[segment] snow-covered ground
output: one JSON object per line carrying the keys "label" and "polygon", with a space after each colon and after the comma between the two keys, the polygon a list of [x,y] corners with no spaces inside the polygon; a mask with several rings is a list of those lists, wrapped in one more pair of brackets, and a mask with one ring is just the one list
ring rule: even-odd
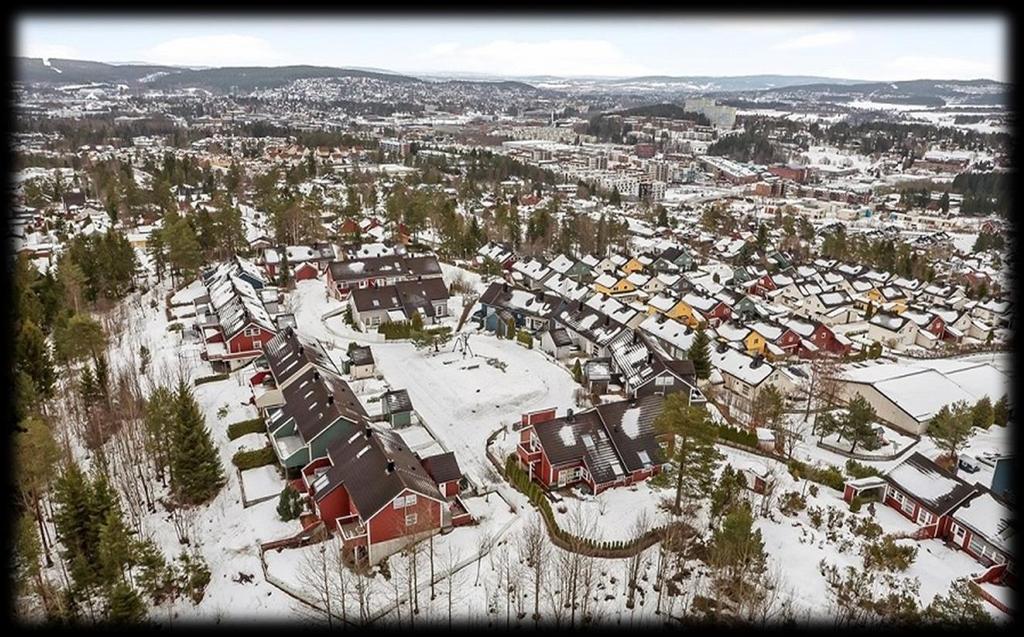
{"label": "snow-covered ground", "polygon": [[267,465],[247,470],[241,472],[241,476],[247,501],[252,501],[280,494],[286,484],[275,465]]}

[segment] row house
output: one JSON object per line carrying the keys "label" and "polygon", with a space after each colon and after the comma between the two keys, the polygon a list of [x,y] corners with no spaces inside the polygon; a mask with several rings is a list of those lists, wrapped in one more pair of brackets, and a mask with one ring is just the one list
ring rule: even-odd
{"label": "row house", "polygon": [[855,497],[876,498],[914,523],[917,529],[912,536],[917,539],[935,538],[944,540],[969,554],[988,570],[979,579],[1015,585],[1013,554],[1011,544],[1014,534],[1014,517],[1011,509],[1002,499],[980,484],[971,485],[920,453],[916,452],[882,475],[850,480],[844,485],[844,500],[851,503]]}
{"label": "row house", "polygon": [[280,270],[286,262],[289,271],[288,277],[297,281],[315,278],[325,272],[329,264],[336,259],[334,248],[329,243],[319,243],[307,246],[268,247],[263,250],[260,262],[270,279],[277,279],[280,275]]}
{"label": "row house", "polygon": [[[269,375],[258,379],[259,372],[253,376],[254,396],[266,423],[271,445],[282,465],[291,476],[311,461],[324,457],[330,443],[355,430],[360,430],[368,420],[365,410],[349,386],[342,378],[321,345],[300,338],[289,328],[268,344],[265,358]],[[257,379],[263,394],[257,394],[255,388]]]}
{"label": "row house", "polygon": [[265,344],[274,337],[287,315],[282,310],[279,293],[276,287],[267,286],[259,270],[250,262],[237,257],[205,272],[200,279],[207,292],[194,300],[195,316],[194,328],[204,344],[203,358],[217,369],[233,370],[260,356]]}
{"label": "row house", "polygon": [[667,460],[657,440],[654,422],[663,409],[664,397],[658,394],[637,399],[603,404],[579,414],[569,410],[564,417],[555,418],[553,409],[523,416],[516,453],[521,467],[536,481],[551,491],[583,483],[594,495],[610,488],[638,483],[660,472]]}
{"label": "row house", "polygon": [[355,260],[330,262],[326,272],[326,285],[330,295],[341,300],[346,299],[352,290],[393,285],[401,281],[417,280],[433,278],[442,278],[442,271],[435,255],[416,256],[395,256],[373,257]]}
{"label": "row house", "polygon": [[758,393],[768,386],[773,386],[784,395],[792,394],[798,387],[793,379],[776,366],[766,361],[760,355],[750,356],[723,343],[712,351],[711,356],[712,364],[718,372],[719,380],[712,373],[712,382],[721,386],[721,400],[728,413],[742,421],[751,419],[753,405]]}
{"label": "row house", "polygon": [[441,318],[448,316],[449,291],[442,278],[430,278],[421,280],[400,281],[392,285],[351,290],[348,303],[354,321],[364,329],[376,328],[385,323],[410,321],[413,315],[418,313],[423,319],[424,324],[435,324]]}
{"label": "row house", "polygon": [[514,335],[509,329],[525,328],[532,333],[547,329],[552,314],[564,301],[558,296],[539,291],[535,292],[515,287],[504,281],[494,281],[480,297],[481,308],[474,313],[473,318],[483,329],[494,332],[500,336],[510,337]]}
{"label": "row house", "polygon": [[693,363],[689,359],[674,360],[662,351],[639,330],[629,330],[621,333],[609,343],[608,348],[613,373],[619,376],[625,393],[631,397],[635,397],[681,393],[687,398],[687,404],[701,404],[707,401],[698,388]]}

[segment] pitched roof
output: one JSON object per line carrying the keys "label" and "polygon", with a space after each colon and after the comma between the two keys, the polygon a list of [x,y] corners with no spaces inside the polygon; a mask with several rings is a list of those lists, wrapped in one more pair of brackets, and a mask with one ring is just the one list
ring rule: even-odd
{"label": "pitched roof", "polygon": [[946,514],[975,491],[973,487],[918,452],[916,452],[885,474],[886,479],[930,510],[940,516]]}
{"label": "pitched roof", "polygon": [[462,479],[463,475],[454,453],[450,451],[445,453],[432,456],[422,459],[422,464],[424,468],[434,481],[439,484],[446,482]]}

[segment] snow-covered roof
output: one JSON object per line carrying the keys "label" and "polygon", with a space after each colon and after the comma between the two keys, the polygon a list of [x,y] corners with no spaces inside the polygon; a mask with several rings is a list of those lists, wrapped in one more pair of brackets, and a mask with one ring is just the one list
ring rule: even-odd
{"label": "snow-covered roof", "polygon": [[1015,534],[1013,527],[1014,516],[1012,512],[1007,506],[996,499],[991,493],[986,491],[964,504],[953,513],[953,518],[983,536],[985,540],[997,548],[1009,554],[1011,550],[1010,544]]}

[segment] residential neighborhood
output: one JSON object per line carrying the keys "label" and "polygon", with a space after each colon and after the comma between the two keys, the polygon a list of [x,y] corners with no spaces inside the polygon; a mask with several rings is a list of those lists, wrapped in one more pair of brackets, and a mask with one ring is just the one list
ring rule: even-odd
{"label": "residential neighborhood", "polygon": [[[572,629],[711,626],[1002,627],[1015,617],[1014,397],[1010,380],[1014,333],[1009,81],[961,77],[870,82],[807,74],[660,75],[624,61],[606,74],[562,71],[556,45],[544,46],[551,73],[397,72],[380,65],[148,64],[47,57],[20,50],[16,64],[11,220],[13,304],[12,589],[18,623],[99,626],[293,622],[327,628]],[[491,59],[516,42],[483,49],[437,42],[431,56]],[[780,51],[817,47],[812,31]],[[381,33],[398,34],[391,19],[376,18]],[[303,31],[282,16],[283,33]],[[525,47],[523,69],[539,54]]]}

